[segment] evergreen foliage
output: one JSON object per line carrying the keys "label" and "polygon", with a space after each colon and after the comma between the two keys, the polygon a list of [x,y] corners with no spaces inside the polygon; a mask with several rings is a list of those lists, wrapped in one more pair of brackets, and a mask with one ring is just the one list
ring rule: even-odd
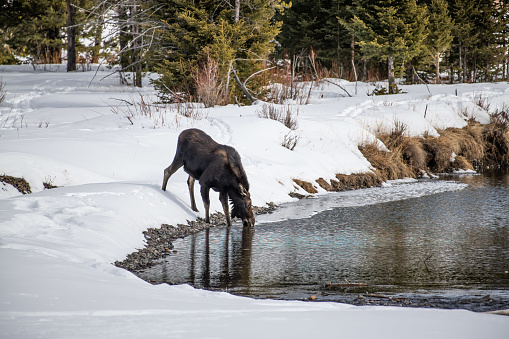
{"label": "evergreen foliage", "polygon": [[291,7],[282,14],[277,15],[277,19],[282,21],[283,25],[280,33],[277,38],[279,45],[278,52],[282,55],[286,54],[290,57],[314,50],[317,61],[327,68],[336,68],[340,77],[343,73],[339,71],[347,64],[350,57],[350,49],[351,37],[347,30],[339,23],[338,18],[348,17],[349,13],[346,8],[352,4],[352,0],[324,0],[316,1],[294,0]]}
{"label": "evergreen foliage", "polygon": [[[70,6],[75,10],[74,25],[76,37],[75,52],[69,52],[91,62],[107,59],[110,64],[120,65],[123,72],[132,72],[132,85],[141,86],[142,71],[156,71],[162,75],[154,84],[165,99],[199,100],[209,105],[233,102],[260,95],[268,80],[262,76],[279,63],[277,58],[299,60],[294,56],[303,56],[301,66],[315,77],[321,67],[333,70],[333,74],[350,80],[389,79],[388,93],[398,93],[394,80],[406,70],[406,80],[464,82],[509,80],[509,0],[319,0],[315,1],[297,0],[290,2],[277,0],[0,0],[0,64],[13,64],[21,61],[35,63],[60,63],[68,34],[72,32],[67,21]],[[292,73],[290,82],[300,78]],[[83,45],[85,40],[94,42],[89,46]],[[294,62],[291,69],[299,71]]]}
{"label": "evergreen foliage", "polygon": [[[41,0],[37,1],[27,0],[15,0],[9,1],[3,0],[0,6],[0,63],[17,63],[15,56],[26,59],[33,64],[54,63],[62,63],[62,52],[66,45],[68,10],[66,0]],[[85,19],[85,12],[80,9],[90,5],[92,0],[73,0],[72,4],[75,11],[75,33],[77,37],[85,37],[84,25],[78,24]],[[77,41],[76,46],[77,51],[83,51],[83,47]]]}
{"label": "evergreen foliage", "polygon": [[57,0],[43,0],[39,1],[21,0],[6,1],[2,6],[2,22],[1,26],[3,43],[8,45],[10,51],[22,57],[30,57],[34,63],[61,63],[61,51],[64,47],[63,40],[63,30],[66,20],[66,6],[65,1]]}
{"label": "evergreen foliage", "polygon": [[424,40],[427,34],[426,27],[428,22],[427,7],[417,4],[416,0],[396,0],[380,1],[354,0],[355,7],[350,7],[353,17],[350,21],[340,20],[351,34],[357,38],[364,58],[369,59],[375,58],[387,62],[387,71],[389,82],[389,94],[397,93],[395,86],[395,64],[401,64],[400,74],[403,70],[404,63],[421,54],[424,48]]}
{"label": "evergreen foliage", "polygon": [[[235,21],[234,9],[228,1],[221,1],[163,0],[165,7],[159,11],[158,16],[167,25],[162,32],[162,44],[163,48],[159,50],[159,55],[164,55],[164,59],[155,68],[162,76],[154,85],[164,94],[170,94],[167,98],[173,98],[175,93],[183,91],[195,96],[197,87],[196,80],[193,76],[201,66],[212,60],[217,64],[217,80],[224,88],[224,102],[229,102],[232,98],[230,94],[240,96],[239,90],[229,78],[233,68],[240,79],[246,79],[263,68],[269,53],[274,49],[274,38],[279,32],[281,24],[272,20],[277,8],[272,0],[261,0],[241,1],[238,21]],[[256,90],[258,87],[254,78],[249,85]],[[279,1],[275,3],[281,5]]]}
{"label": "evergreen foliage", "polygon": [[429,12],[429,24],[427,30],[428,34],[425,41],[425,46],[427,55],[435,68],[435,81],[437,84],[440,80],[440,63],[445,54],[450,48],[453,37],[452,32],[454,23],[448,12],[448,5],[446,0],[432,0],[428,8]]}
{"label": "evergreen foliage", "polygon": [[454,20],[452,48],[448,59],[452,82],[456,79],[462,82],[487,81],[509,77],[508,64],[508,46],[509,36],[508,32],[509,22],[509,2],[484,0],[479,1],[457,0],[449,0],[450,15]]}

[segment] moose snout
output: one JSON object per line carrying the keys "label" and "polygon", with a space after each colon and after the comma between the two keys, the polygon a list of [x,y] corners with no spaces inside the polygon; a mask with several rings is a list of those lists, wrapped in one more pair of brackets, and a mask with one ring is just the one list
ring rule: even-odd
{"label": "moose snout", "polygon": [[254,227],[255,222],[255,218],[253,217],[249,218],[246,218],[242,219],[243,225],[245,227]]}

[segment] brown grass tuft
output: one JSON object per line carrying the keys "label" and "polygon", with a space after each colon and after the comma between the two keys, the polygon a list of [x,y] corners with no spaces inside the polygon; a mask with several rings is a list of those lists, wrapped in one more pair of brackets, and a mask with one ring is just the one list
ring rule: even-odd
{"label": "brown grass tuft", "polygon": [[451,159],[453,154],[453,150],[452,148],[445,139],[438,137],[428,136],[424,138],[423,146],[428,155],[428,161],[427,166],[432,172],[441,173],[447,172],[450,167],[451,163]]}
{"label": "brown grass tuft", "polygon": [[400,146],[396,147],[388,152],[383,150],[380,150],[375,142],[358,147],[359,149],[364,156],[371,164],[375,168],[375,172],[380,179],[384,181],[397,179],[405,177],[415,177],[415,172],[403,161],[403,148]]}
{"label": "brown grass tuft", "polygon": [[[336,174],[336,180],[331,178],[330,184],[325,185],[321,186],[329,191],[339,191],[352,190],[356,189],[373,187],[381,185],[382,181],[375,173],[357,173],[349,175],[341,174]],[[325,188],[328,187],[329,189]]]}
{"label": "brown grass tuft", "polygon": [[452,164],[454,168],[454,169],[459,170],[457,169],[468,170],[474,170],[474,168],[472,164],[463,156],[456,156],[454,161]]}
{"label": "brown grass tuft", "polygon": [[278,108],[275,105],[263,104],[259,110],[257,110],[257,115],[261,118],[269,119],[281,122],[283,124],[288,128],[292,130],[297,130],[298,126],[297,116],[299,115],[299,109],[297,108],[295,113],[291,105],[282,106]]}
{"label": "brown grass tuft", "polygon": [[457,156],[463,156],[468,164],[469,162],[468,168],[462,168],[464,169],[473,168],[472,163],[478,164],[481,163],[484,156],[484,146],[481,138],[476,140],[474,135],[478,132],[476,127],[472,127],[472,134],[468,126],[462,129],[454,128],[450,128],[440,131],[440,137],[452,150]]}
{"label": "brown grass tuft", "polygon": [[426,169],[427,167],[428,154],[426,152],[423,147],[423,139],[416,137],[408,137],[403,141],[402,146],[402,154],[403,160],[410,168],[415,177],[419,176],[422,170]]}
{"label": "brown grass tuft", "polygon": [[318,193],[318,192],[314,186],[309,182],[297,179],[293,179],[294,182],[308,193],[313,194]]}
{"label": "brown grass tuft", "polygon": [[492,115],[490,124],[485,126],[483,130],[482,136],[486,146],[486,153],[484,158],[487,166],[505,167],[509,167],[509,107],[504,107],[500,110],[498,110],[494,113]]}
{"label": "brown grass tuft", "polygon": [[325,179],[321,178],[317,179],[316,181],[321,187],[327,191],[342,191],[373,187],[379,186],[382,184],[383,180],[374,173],[356,173],[348,175],[342,174],[336,174],[336,179],[331,179],[329,184]]}
{"label": "brown grass tuft", "polygon": [[31,188],[29,184],[24,178],[20,178],[7,175],[3,174],[5,175],[0,175],[0,182],[1,182],[12,185],[14,187],[21,193],[23,194],[27,194],[32,193]]}
{"label": "brown grass tuft", "polygon": [[320,185],[320,187],[327,191],[333,191],[333,188],[331,184],[321,177],[315,181]]}

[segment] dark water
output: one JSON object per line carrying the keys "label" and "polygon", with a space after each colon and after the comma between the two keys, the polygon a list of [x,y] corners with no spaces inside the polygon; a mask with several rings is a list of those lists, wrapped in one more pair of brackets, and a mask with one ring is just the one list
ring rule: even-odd
{"label": "dark water", "polygon": [[[471,309],[477,311],[509,309],[509,174],[484,174],[398,184],[389,187],[341,193],[290,206],[273,215],[261,218],[254,229],[245,229],[238,225],[229,228],[216,228],[173,242],[176,252],[146,271],[138,272],[143,279],[156,283],[186,284],[205,289],[227,291],[234,294],[259,298],[327,300],[357,304],[372,304]],[[272,219],[293,217],[300,218],[274,222],[262,222]],[[312,214],[314,210],[324,210],[310,217],[302,218],[298,214]]]}

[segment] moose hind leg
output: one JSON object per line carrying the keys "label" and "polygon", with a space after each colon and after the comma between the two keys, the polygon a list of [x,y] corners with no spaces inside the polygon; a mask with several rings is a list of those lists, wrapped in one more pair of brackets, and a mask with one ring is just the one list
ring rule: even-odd
{"label": "moose hind leg", "polygon": [[224,193],[220,193],[220,197],[219,198],[222,204],[223,210],[226,218],[227,226],[231,226],[231,220],[229,210],[228,198],[228,194],[226,192]]}
{"label": "moose hind leg", "polygon": [[195,179],[191,176],[189,176],[187,182],[189,190],[191,203],[191,207],[193,211],[198,212],[196,205],[194,193],[194,187]]}
{"label": "moose hind leg", "polygon": [[183,163],[181,159],[176,155],[171,165],[164,170],[164,176],[162,186],[162,190],[166,192],[166,189],[167,183],[169,179],[177,170],[183,166]]}
{"label": "moose hind leg", "polygon": [[209,187],[205,186],[201,186],[201,191],[202,199],[204,204],[205,210],[205,221],[206,223],[210,223],[209,213],[210,205],[209,191]]}

